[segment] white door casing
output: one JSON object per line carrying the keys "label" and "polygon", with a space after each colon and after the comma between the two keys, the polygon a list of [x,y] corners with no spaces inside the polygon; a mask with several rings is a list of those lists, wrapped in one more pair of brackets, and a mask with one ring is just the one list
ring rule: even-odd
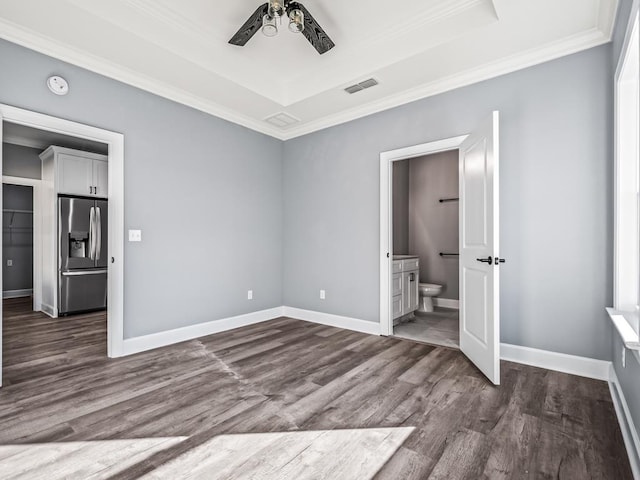
{"label": "white door casing", "polygon": [[499,265],[495,263],[499,253],[499,197],[498,193],[499,129],[499,112],[496,111],[467,138],[459,149],[459,167],[460,213],[459,217],[460,249],[460,350],[496,385],[500,384],[499,279]]}
{"label": "white door casing", "polygon": [[42,215],[41,192],[41,180],[28,178],[8,176],[2,175],[2,182],[3,186],[7,184],[24,186],[32,188],[33,202],[33,300],[32,306],[34,311],[41,311],[42,305],[42,227],[41,217]]}
{"label": "white door casing", "polygon": [[392,268],[393,236],[392,227],[393,223],[392,214],[392,180],[393,162],[458,149],[467,136],[463,135],[380,153],[380,311],[380,331],[382,335],[393,335],[393,317],[394,301],[392,291]]}
{"label": "white door casing", "polygon": [[[0,144],[2,139],[2,125],[4,121],[34,128],[108,144],[108,188],[109,210],[108,225],[109,237],[108,244],[109,254],[112,259],[108,266],[108,276],[107,355],[112,358],[124,355],[124,271],[123,267],[124,249],[124,136],[121,134],[27,110],[0,103]],[[1,362],[2,346],[1,338],[2,328],[2,310],[0,305],[0,386],[2,366]],[[2,153],[0,148],[0,169],[2,166]],[[0,283],[2,280],[2,273],[0,268]]]}

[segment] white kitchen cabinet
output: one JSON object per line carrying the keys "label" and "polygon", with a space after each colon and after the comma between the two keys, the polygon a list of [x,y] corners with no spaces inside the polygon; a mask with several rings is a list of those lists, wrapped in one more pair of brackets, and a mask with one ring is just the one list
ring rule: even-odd
{"label": "white kitchen cabinet", "polygon": [[419,278],[419,259],[416,257],[399,260],[394,260],[392,264],[392,316],[394,320],[411,313],[418,309],[419,303],[419,294],[418,290]]}
{"label": "white kitchen cabinet", "polygon": [[94,195],[98,197],[102,197],[106,198],[108,195],[108,162],[100,160],[94,160],[93,165],[93,173],[94,177],[93,184],[95,188]]}
{"label": "white kitchen cabinet", "polygon": [[55,146],[51,146],[40,155],[44,165],[49,162],[53,162],[53,169],[55,173],[54,186],[55,193],[101,198],[108,198],[108,167],[107,156],[103,155]]}

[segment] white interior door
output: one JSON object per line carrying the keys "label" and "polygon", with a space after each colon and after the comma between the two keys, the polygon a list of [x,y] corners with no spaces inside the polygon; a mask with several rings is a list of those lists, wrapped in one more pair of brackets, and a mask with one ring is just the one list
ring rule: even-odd
{"label": "white interior door", "polygon": [[500,384],[499,281],[499,209],[498,202],[499,114],[497,110],[471,134],[460,147],[459,167],[460,191],[460,349],[495,385]]}

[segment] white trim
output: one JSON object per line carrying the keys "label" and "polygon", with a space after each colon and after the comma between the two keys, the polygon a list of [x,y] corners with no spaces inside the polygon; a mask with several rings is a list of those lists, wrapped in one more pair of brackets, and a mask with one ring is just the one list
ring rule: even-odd
{"label": "white trim", "polygon": [[0,37],[8,41],[85,69],[190,107],[228,121],[282,140],[279,130],[266,123],[239,113],[214,102],[192,94],[183,90],[100,57],[74,48],[52,38],[24,28],[4,19],[0,19]]}
{"label": "white trim", "polygon": [[614,367],[611,364],[609,386],[612,399],[617,416],[630,463],[633,475],[636,480],[640,479],[640,439],[636,428],[628,405]]}
{"label": "white trim", "polygon": [[2,175],[2,183],[5,184],[27,186],[32,188],[33,204],[33,308],[34,311],[41,311],[42,291],[42,242],[42,208],[41,197],[42,193],[41,188],[42,180],[36,179]]}
{"label": "white trim", "polygon": [[[108,222],[109,234],[108,247],[110,256],[116,260],[108,265],[108,278],[107,353],[109,357],[117,357],[122,355],[123,348],[124,316],[124,271],[123,267],[124,257],[124,138],[122,134],[19,108],[0,103],[0,117],[3,121],[108,144],[109,217]],[[55,309],[48,305],[42,305],[42,311],[50,315],[55,313]]]}
{"label": "white trim", "polygon": [[380,335],[380,324],[376,322],[367,321],[359,319],[314,311],[285,306],[282,308],[283,316],[329,326],[345,329],[367,334]]}
{"label": "white trim", "polygon": [[526,68],[610,42],[616,1],[610,8],[600,8],[598,27],[522,53],[506,57],[473,69],[452,75],[366,104],[318,119],[284,131],[253,118],[130,69],[123,67],[105,59],[71,47],[61,42],[0,18],[0,37],[17,44],[155,94],[284,141],[347,122],[389,109]]}
{"label": "white trim", "polygon": [[283,316],[283,306],[237,316],[179,328],[153,334],[125,339],[123,343],[122,355],[129,355],[190,340],[242,327],[259,323],[278,318]]}
{"label": "white trim", "polygon": [[448,299],[440,298],[437,297],[433,299],[434,305],[439,307],[455,309],[459,309],[459,300],[452,299]]}
{"label": "white trim", "polygon": [[392,222],[392,211],[391,207],[392,197],[392,166],[393,162],[456,149],[463,143],[468,135],[463,135],[380,153],[380,308],[379,313],[380,317],[380,330],[382,335],[393,335],[393,324],[391,312],[391,266],[393,247],[393,237],[391,228]]}
{"label": "white trim", "polygon": [[546,369],[594,379],[608,381],[610,377],[610,368],[611,362],[589,358],[553,352],[526,347],[502,343],[501,346],[501,359],[507,361],[523,364]]}
{"label": "white trim", "polygon": [[396,107],[511,73],[569,55],[604,44],[610,41],[611,33],[604,34],[594,27],[593,29],[548,45],[537,48],[522,54],[518,54],[492,62],[470,70],[454,74],[394,95],[389,96],[300,125],[292,128],[276,137],[282,140],[288,140],[334,126],[345,123]]}
{"label": "white trim", "polygon": [[621,338],[624,344],[625,348],[633,350],[640,350],[640,339],[638,334],[631,325],[638,324],[638,312],[628,312],[618,311],[611,308],[606,308],[606,310]]}
{"label": "white trim", "polygon": [[57,318],[57,315],[53,306],[43,303],[42,302],[40,311],[52,318]]}
{"label": "white trim", "polygon": [[616,67],[614,82],[614,225],[614,308],[618,310],[634,310],[638,297],[638,257],[637,247],[638,233],[637,229],[638,207],[637,202],[629,201],[629,196],[635,193],[637,183],[632,180],[638,175],[635,166],[621,160],[637,155],[637,146],[628,140],[635,135],[637,141],[637,126],[629,125],[621,119],[634,115],[632,102],[627,99],[634,94],[638,100],[634,82],[630,83],[623,78],[632,43],[632,37],[638,32],[634,30],[640,5],[639,0],[634,0],[625,32],[625,36]]}
{"label": "white trim", "polygon": [[18,290],[11,290],[3,291],[2,294],[2,298],[4,299],[15,298],[19,298],[31,296],[33,293],[33,289],[20,289]]}

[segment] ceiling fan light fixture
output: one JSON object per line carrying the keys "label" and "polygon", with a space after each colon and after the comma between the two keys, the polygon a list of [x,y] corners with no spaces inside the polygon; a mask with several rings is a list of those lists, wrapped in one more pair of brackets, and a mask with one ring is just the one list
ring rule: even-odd
{"label": "ceiling fan light fixture", "polygon": [[270,37],[275,37],[278,33],[278,28],[277,23],[275,17],[268,15],[264,15],[263,20],[262,32],[265,36]]}
{"label": "ceiling fan light fixture", "polygon": [[290,18],[289,26],[289,30],[294,33],[301,33],[304,29],[304,13],[299,9],[292,9],[289,13],[289,20]]}
{"label": "ceiling fan light fixture", "polygon": [[271,16],[275,17],[279,17],[285,14],[285,6],[283,1],[279,0],[270,0],[269,3],[269,12]]}

